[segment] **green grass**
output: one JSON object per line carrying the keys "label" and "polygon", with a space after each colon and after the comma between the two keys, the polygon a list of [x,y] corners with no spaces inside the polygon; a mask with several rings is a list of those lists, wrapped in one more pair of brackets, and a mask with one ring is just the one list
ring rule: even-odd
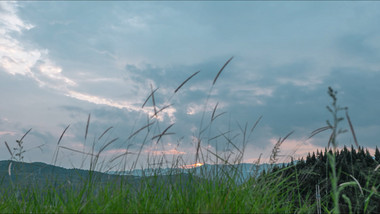
{"label": "green grass", "polygon": [[[181,182],[175,183],[168,183],[153,177],[142,182],[140,186],[136,189],[131,186],[116,183],[100,188],[97,186],[93,186],[88,182],[78,190],[74,190],[69,188],[65,189],[65,193],[57,191],[57,187],[51,186],[47,186],[43,189],[31,187],[27,189],[17,189],[19,194],[15,194],[17,187],[10,188],[8,193],[3,195],[1,199],[0,210],[3,213],[18,213],[35,212],[40,213],[55,212],[72,213],[76,212],[97,213],[169,213],[177,212],[182,213],[264,213],[287,213],[299,209],[297,202],[291,199],[287,198],[288,192],[283,192],[283,188],[286,183],[286,179],[278,179],[274,174],[259,181],[253,181],[248,183],[243,186],[230,181],[206,180],[200,180],[191,176],[187,178],[186,186],[181,185]],[[308,204],[304,204],[304,209]]]}
{"label": "green grass", "polygon": [[[197,176],[195,172],[187,174],[176,174],[173,169],[186,165],[180,157],[172,161],[173,174],[164,176],[157,175],[151,176],[143,176],[137,183],[131,184],[130,178],[121,176],[121,179],[111,180],[100,185],[94,172],[104,166],[100,160],[101,154],[105,149],[114,143],[116,139],[105,141],[98,150],[94,147],[112,127],[105,130],[93,144],[92,151],[79,151],[59,145],[69,126],[67,126],[58,140],[57,147],[52,159],[55,164],[61,149],[71,150],[83,156],[83,161],[90,159],[89,176],[85,176],[75,184],[59,183],[54,178],[48,179],[41,185],[21,185],[10,177],[10,183],[2,187],[0,198],[0,213],[7,213],[331,213],[340,213],[340,207],[342,203],[348,204],[351,212],[360,212],[367,213],[371,210],[368,206],[374,195],[378,195],[378,187],[364,187],[367,197],[364,201],[363,210],[354,210],[348,197],[341,192],[348,187],[363,189],[357,182],[339,183],[339,169],[336,163],[334,155],[329,155],[327,169],[331,186],[328,195],[321,191],[321,202],[314,194],[307,194],[306,198],[300,194],[308,190],[301,189],[302,175],[297,171],[284,177],[284,168],[274,171],[269,170],[259,176],[254,176],[242,184],[236,181],[240,175],[237,168],[227,173],[219,172],[221,176],[215,176],[209,172],[204,172],[202,177]],[[246,145],[261,117],[250,127],[246,126],[239,126],[242,142],[237,142],[229,136],[227,132],[221,133],[218,137],[224,140],[226,144],[231,149],[231,155],[223,156],[202,145],[213,140],[207,136],[215,121],[222,113],[216,115],[218,103],[213,108],[210,121],[206,119],[206,109],[201,120],[195,148],[196,153],[194,161],[203,163],[211,159],[216,163],[221,163],[233,166],[242,162]],[[173,124],[160,129],[157,117],[169,104],[160,108],[155,101],[154,94],[158,89],[151,88],[151,92],[142,107],[151,99],[153,112],[146,125],[131,132],[127,139],[132,142],[139,135],[145,139],[136,155],[136,159],[130,170],[136,168],[144,146],[151,141],[158,144],[164,142],[164,137],[169,134]],[[337,147],[337,135],[344,132],[338,128],[338,123],[344,119],[337,117],[338,111],[348,109],[337,106],[336,101],[336,92],[329,88],[329,94],[333,99],[332,107],[327,107],[333,116],[333,122],[328,122],[327,126],[313,131],[311,137],[320,132],[328,130],[332,131],[331,137],[327,143],[328,147],[332,145],[335,151]],[[12,150],[7,142],[4,142],[11,156],[11,160],[23,161],[24,150],[23,141],[30,130],[17,142],[16,147]],[[281,145],[291,133],[276,143],[270,158],[273,164],[277,162]],[[213,80],[204,109],[207,108],[211,92],[223,70],[233,58],[230,58],[219,71]],[[124,162],[128,153],[110,159],[109,163]],[[165,162],[163,158],[150,159],[150,164],[163,166]],[[176,88],[173,95],[177,93],[185,84],[198,73],[197,71]],[[17,176],[18,171],[11,168],[5,176]],[[350,120],[346,111],[347,119],[356,142],[356,137]],[[90,119],[89,115],[85,131],[85,142],[87,138]],[[289,179],[295,175],[295,180]],[[152,130],[164,130],[158,132]],[[368,177],[369,183],[372,178]]]}

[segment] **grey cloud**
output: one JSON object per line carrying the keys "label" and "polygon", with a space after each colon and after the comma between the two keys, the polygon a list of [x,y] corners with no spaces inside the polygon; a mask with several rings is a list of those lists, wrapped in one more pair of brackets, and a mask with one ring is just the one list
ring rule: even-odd
{"label": "grey cloud", "polygon": [[353,58],[359,58],[362,60],[370,62],[377,62],[379,58],[380,49],[372,44],[370,44],[371,40],[375,39],[377,37],[375,35],[371,34],[364,33],[362,34],[351,34],[345,35],[337,39],[337,46],[339,51],[340,49],[341,54],[346,55]]}
{"label": "grey cloud", "polygon": [[[189,153],[195,151],[191,136],[199,134],[202,112],[191,115],[187,114],[188,106],[194,106],[202,110],[216,74],[230,56],[236,56],[225,69],[214,86],[209,102],[210,109],[219,101],[217,113],[228,112],[214,121],[210,130],[203,133],[203,146],[208,145],[208,139],[230,130],[230,138],[239,133],[239,124],[243,126],[247,121],[251,126],[261,114],[262,120],[253,135],[249,151],[253,152],[270,148],[270,138],[283,137],[292,130],[296,131],[290,140],[304,139],[313,130],[325,125],[325,120],[331,118],[325,108],[331,101],[326,92],[329,84],[339,91],[338,98],[341,105],[348,106],[352,121],[357,129],[358,138],[366,145],[376,145],[370,141],[379,137],[376,131],[380,122],[376,116],[380,106],[375,96],[380,93],[377,80],[380,79],[378,71],[368,68],[370,63],[374,64],[378,53],[377,46],[372,44],[376,34],[367,31],[345,35],[346,17],[356,18],[351,12],[339,12],[335,20],[331,11],[338,9],[340,3],[328,3],[332,8],[316,3],[293,3],[299,7],[278,7],[277,3],[243,3],[246,7],[231,2],[181,3],[145,3],[141,4],[126,2],[110,3],[98,2],[90,7],[84,2],[51,2],[24,2],[25,7],[20,9],[20,16],[37,25],[22,36],[20,42],[27,41],[30,46],[39,45],[38,49],[47,49],[51,58],[61,68],[64,76],[76,81],[79,85],[69,88],[84,94],[117,101],[124,100],[138,109],[150,93],[150,81],[159,89],[156,93],[156,104],[161,107],[166,102],[174,104],[176,121],[170,131],[177,134],[163,137],[162,142],[175,143],[183,136],[180,147]],[[124,110],[73,99],[39,87],[24,76],[17,75],[13,76],[0,72],[0,95],[13,105],[0,107],[3,114],[13,120],[13,129],[22,130],[30,124],[57,124],[49,130],[31,135],[36,142],[56,142],[61,132],[67,125],[72,124],[63,140],[64,145],[83,143],[87,117],[91,113],[90,129],[87,146],[110,126],[114,127],[103,140],[121,138],[108,149],[125,148],[132,143],[131,149],[138,150],[144,141],[146,129],[128,141],[128,137],[135,131],[147,124],[147,116],[142,112]],[[154,147],[152,137],[160,133],[172,123],[165,116],[163,121],[152,126],[147,147]],[[211,145],[221,151],[227,147],[226,141],[221,137],[212,141]],[[326,146],[328,132],[312,139],[315,145]],[[202,71],[187,83],[172,97],[175,89],[189,76],[198,70]],[[204,118],[203,128],[210,123],[211,112],[208,108]],[[340,59],[360,59],[360,65],[354,65],[356,60],[349,60],[346,66]],[[221,16],[221,11],[229,11],[232,15],[239,12],[238,16]],[[351,32],[356,30],[359,22],[354,22]],[[242,135],[234,139],[240,145]],[[349,141],[349,135],[345,135],[341,141]],[[31,114],[24,122],[22,115]],[[0,121],[2,127],[8,126]],[[152,105],[150,100],[146,108]],[[324,59],[332,60],[324,63]]]}

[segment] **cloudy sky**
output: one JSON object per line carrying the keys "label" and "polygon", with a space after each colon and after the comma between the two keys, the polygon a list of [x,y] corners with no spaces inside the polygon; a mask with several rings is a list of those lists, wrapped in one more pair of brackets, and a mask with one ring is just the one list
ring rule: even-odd
{"label": "cloudy sky", "polygon": [[[290,155],[297,157],[327,146],[329,131],[307,139],[312,131],[326,125],[326,120],[332,118],[325,106],[332,102],[327,93],[328,85],[338,91],[338,105],[347,106],[360,145],[372,149],[380,143],[380,60],[380,2],[374,2],[174,2],[9,2],[1,1],[0,9],[0,160],[11,158],[4,141],[12,148],[17,147],[16,141],[32,128],[24,140],[24,161],[52,163],[57,156],[57,165],[72,167],[86,166],[91,160],[82,153],[102,152],[98,160],[108,169],[124,161],[128,165],[138,160],[138,166],[161,161],[170,164],[176,159],[186,164],[195,164],[196,150],[199,141],[204,160],[211,163],[218,159],[215,155],[233,162],[245,145],[243,161],[252,162],[261,157],[263,161],[268,161],[274,144],[290,132],[294,131],[280,147],[280,162]],[[349,132],[338,137],[339,146],[355,144]],[[196,71],[200,71],[175,93],[175,89]],[[214,79],[223,66],[233,56],[214,84]],[[70,124],[68,128],[57,148],[57,143],[63,131]],[[251,134],[251,128],[261,116],[263,117]],[[345,119],[341,124],[342,129],[349,128]],[[86,126],[89,114],[91,114],[87,135]],[[153,89],[154,103],[151,96],[143,107]]]}

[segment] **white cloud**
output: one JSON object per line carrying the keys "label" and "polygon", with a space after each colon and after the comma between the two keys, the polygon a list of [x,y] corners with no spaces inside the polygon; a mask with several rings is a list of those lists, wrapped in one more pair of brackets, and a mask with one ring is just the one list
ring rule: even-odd
{"label": "white cloud", "polygon": [[32,50],[28,51],[16,40],[10,37],[6,34],[1,34],[0,43],[0,66],[8,73],[14,75],[18,74],[28,76],[33,78],[32,68],[35,64],[41,57],[41,52],[37,50]]}
{"label": "white cloud", "polygon": [[[63,75],[62,74],[62,68],[58,66],[55,66],[54,63],[50,62],[50,60],[48,60],[48,61],[38,66],[38,70],[40,71],[42,75],[50,79],[51,80],[55,80],[62,84],[64,86],[68,85],[69,86],[73,86],[77,85],[74,81],[69,78],[68,78]],[[50,87],[55,87],[51,85]]]}
{"label": "white cloud", "polygon": [[216,100],[212,99],[208,100],[208,102],[205,110],[205,107],[206,99],[203,99],[203,100],[196,103],[189,103],[186,108],[186,114],[191,115],[201,113],[204,111],[208,112],[212,112],[214,109],[217,103],[218,103],[217,112],[222,111],[221,109],[225,108],[227,105],[228,104],[223,102],[219,102]]}
{"label": "white cloud", "polygon": [[[0,65],[4,70],[6,72],[12,75],[22,75],[30,78],[37,82],[40,87],[47,87],[65,95],[76,99],[96,104],[100,104],[130,111],[141,111],[149,114],[149,108],[142,109],[138,106],[127,102],[122,102],[86,93],[82,93],[69,88],[74,86],[78,86],[77,82],[65,76],[63,72],[63,68],[59,66],[52,60],[48,57],[48,50],[34,49],[26,48],[21,41],[12,38],[11,33],[16,31],[21,34],[24,30],[29,30],[33,27],[31,24],[27,24],[17,16],[17,11],[18,4],[11,2],[1,2],[2,13],[0,15],[0,20],[2,21],[3,25],[0,32]],[[174,112],[175,114],[175,109],[170,107],[162,111],[167,114],[172,121],[175,121]],[[94,82],[115,81],[121,81],[114,78],[101,78],[93,79],[89,78]],[[133,19],[133,23],[137,24],[137,20]]]}
{"label": "white cloud", "polygon": [[72,90],[68,90],[70,91],[67,91],[66,96],[68,96],[76,99],[85,101],[90,102],[96,104],[98,104],[110,106],[121,109],[126,109],[129,111],[145,111],[147,110],[142,110],[141,108],[127,102],[114,101],[114,100],[88,94],[77,92]]}
{"label": "white cloud", "polygon": [[66,77],[62,73],[62,67],[56,66],[54,62],[48,58],[48,51],[46,50],[26,48],[22,42],[12,37],[12,33],[16,32],[22,35],[23,31],[32,29],[34,26],[26,23],[18,17],[17,3],[13,2],[0,2],[2,10],[0,14],[0,20],[2,24],[0,32],[0,65],[4,70],[6,72],[12,75],[21,75],[26,76],[36,81],[40,87],[46,86],[55,89],[60,89],[75,85],[74,81]]}
{"label": "white cloud", "polygon": [[189,104],[187,108],[186,113],[189,115],[193,115],[198,113],[202,111],[204,107],[205,106],[201,105],[193,103],[194,104]]}
{"label": "white cloud", "polygon": [[41,57],[41,53],[36,50],[26,51],[24,47],[15,39],[11,37],[11,33],[16,32],[20,34],[25,30],[29,30],[34,27],[30,24],[24,23],[17,15],[17,8],[18,6],[16,2],[0,2],[0,9],[1,7],[0,16],[0,66],[7,72],[13,75],[17,74],[33,76],[32,75],[31,69],[37,60]]}
{"label": "white cloud", "polygon": [[0,2],[0,26],[1,26],[0,30],[0,34],[4,35],[10,32],[15,31],[19,33],[20,33],[24,30],[29,30],[33,28],[34,26],[28,23],[26,23],[17,16],[17,6],[18,8],[17,2],[9,2],[4,1]]}
{"label": "white cloud", "polygon": [[[151,116],[155,115],[154,114],[154,108],[152,107],[147,107],[141,108],[141,106],[134,103],[132,103],[124,101],[119,101],[107,98],[102,97],[79,92],[71,90],[68,90],[65,95],[76,99],[100,105],[108,105],[106,106],[114,107],[120,109],[125,109],[130,112],[134,111],[137,112],[141,112]],[[175,114],[176,110],[173,106],[169,106],[157,114],[157,118],[159,121],[163,121],[166,115],[169,119],[171,123],[174,123],[176,119]],[[157,108],[155,109],[158,111],[161,109]]]}

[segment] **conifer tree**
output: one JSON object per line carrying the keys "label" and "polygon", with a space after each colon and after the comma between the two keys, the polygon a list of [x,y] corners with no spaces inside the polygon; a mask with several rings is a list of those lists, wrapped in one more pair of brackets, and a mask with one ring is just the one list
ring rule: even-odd
{"label": "conifer tree", "polygon": [[380,152],[377,146],[376,145],[375,155],[375,159],[379,165],[380,162]]}

